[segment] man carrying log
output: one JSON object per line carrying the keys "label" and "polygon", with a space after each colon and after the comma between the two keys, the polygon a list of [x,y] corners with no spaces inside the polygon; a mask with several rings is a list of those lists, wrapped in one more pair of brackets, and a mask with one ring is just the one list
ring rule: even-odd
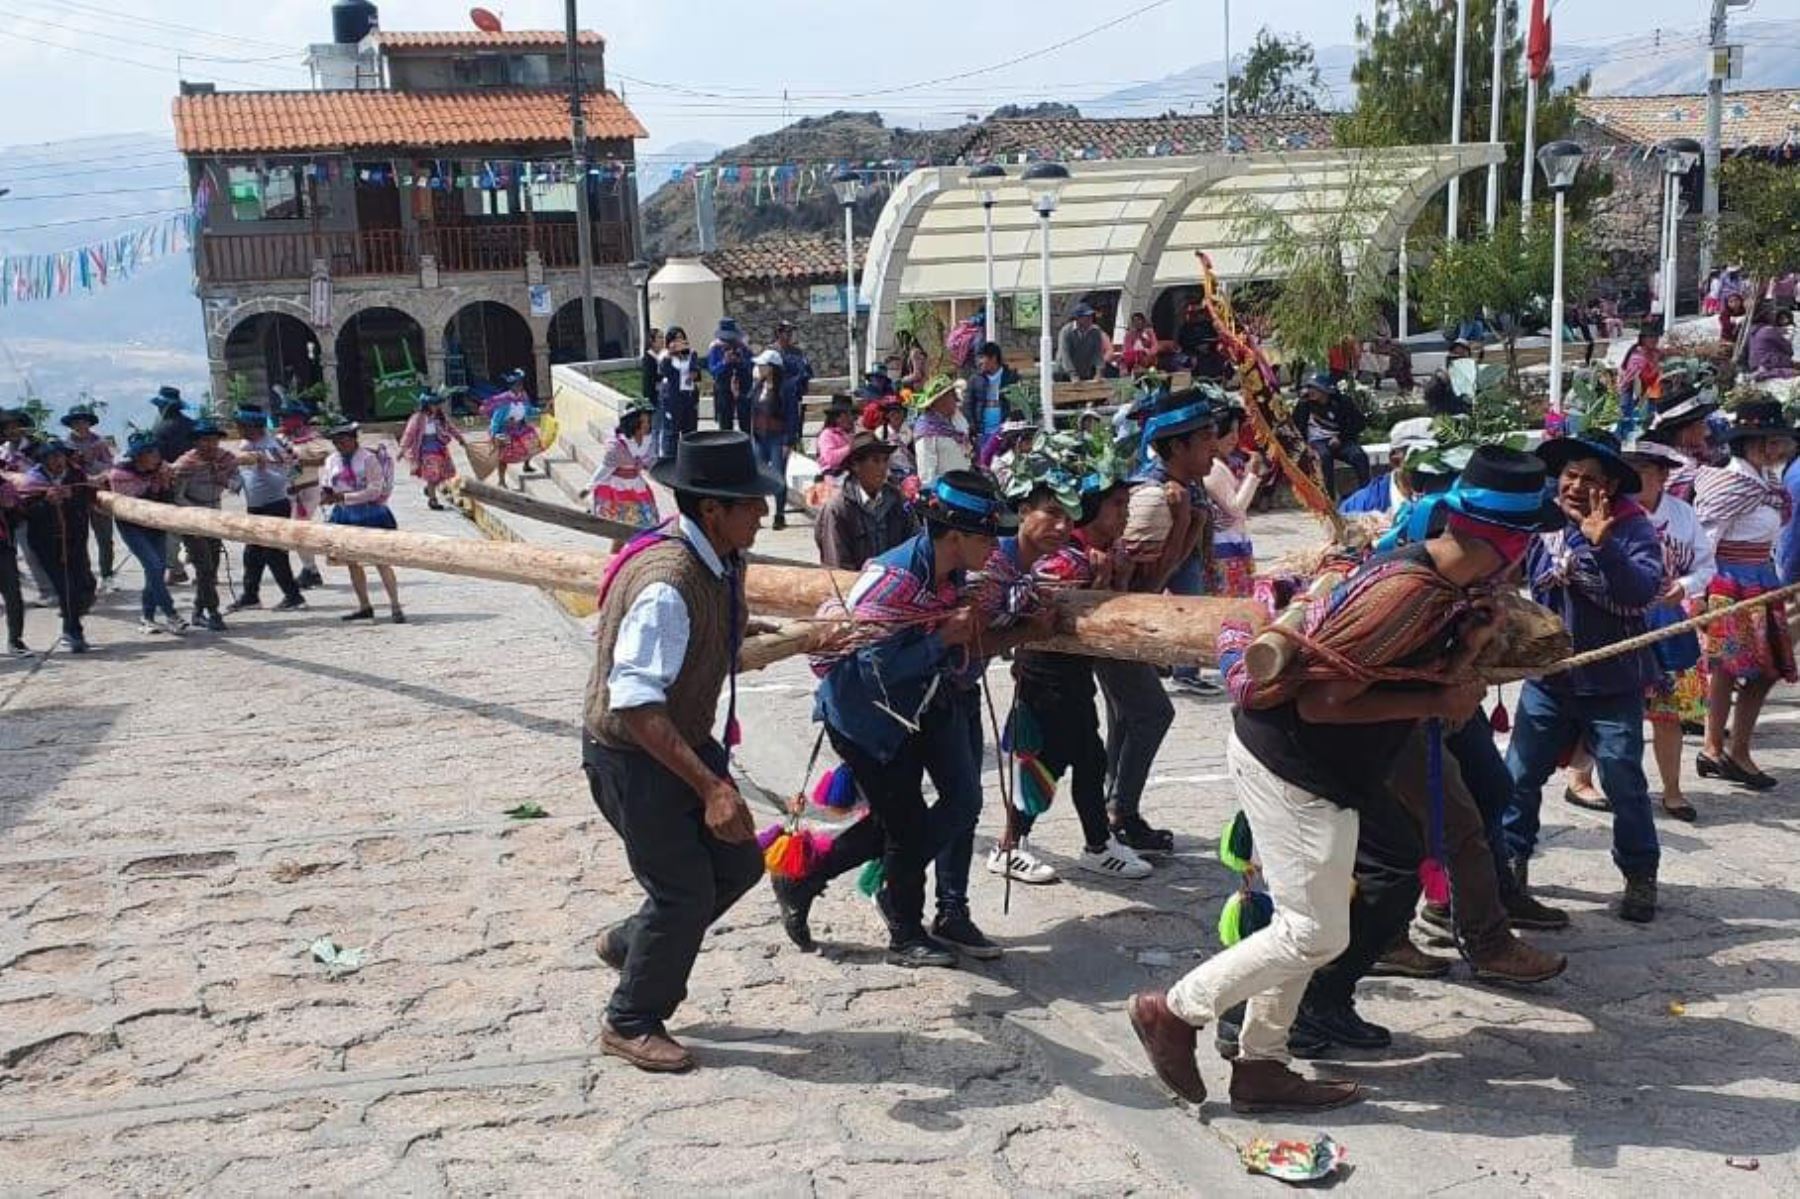
{"label": "man carrying log", "polygon": [[[597,655],[586,693],[582,760],[596,805],[624,843],[630,867],[647,897],[637,914],[602,934],[596,952],[621,975],[607,1007],[600,1049],[652,1072],[680,1072],[695,1065],[691,1054],[664,1027],[686,994],[687,982],[707,929],[759,880],[764,870],[748,808],[729,777],[728,747],[735,739],[735,675],[747,622],[742,555],[751,547],[781,481],[758,467],[749,437],[741,432],[693,433],[681,440],[676,457],[653,470],[653,477],[674,491],[679,515],[672,533],[645,533],[615,557],[601,586],[596,635]],[[729,679],[731,691],[724,744],[712,734],[717,705]]]}
{"label": "man carrying log", "polygon": [[1269,684],[1254,684],[1238,653],[1247,641],[1247,629],[1222,634],[1221,649],[1231,651],[1226,675],[1238,702],[1226,758],[1237,792],[1252,826],[1275,910],[1269,927],[1212,957],[1168,990],[1136,993],[1127,1011],[1158,1077],[1180,1098],[1199,1103],[1207,1094],[1194,1057],[1196,1030],[1243,1000],[1249,1000],[1229,1091],[1234,1111],[1323,1110],[1360,1098],[1355,1082],[1312,1082],[1288,1068],[1288,1034],[1313,972],[1351,945],[1351,896],[1362,808],[1390,819],[1396,804],[1385,781],[1419,722],[1437,719],[1459,724],[1475,712],[1486,688],[1471,675],[1472,663],[1497,630],[1480,593],[1518,567],[1532,532],[1561,518],[1543,499],[1544,465],[1530,454],[1483,448],[1485,496],[1450,515],[1443,535],[1372,559],[1308,611],[1293,664]]}

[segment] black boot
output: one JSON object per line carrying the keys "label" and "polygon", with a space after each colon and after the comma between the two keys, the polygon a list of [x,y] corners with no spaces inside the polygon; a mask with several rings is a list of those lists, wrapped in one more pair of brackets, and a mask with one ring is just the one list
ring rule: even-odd
{"label": "black boot", "polygon": [[1657,875],[1653,872],[1626,876],[1626,887],[1618,911],[1620,918],[1629,922],[1648,923],[1654,920],[1657,903]]}
{"label": "black boot", "polygon": [[[1221,1058],[1234,1061],[1239,1051],[1239,1041],[1246,1005],[1238,1004],[1221,1015],[1215,1023],[1215,1048]],[[1289,1029],[1288,1050],[1292,1057],[1302,1060],[1311,1060],[1329,1056],[1332,1043],[1315,1029],[1303,1029],[1297,1023]]]}
{"label": "black boot", "polygon": [[1567,928],[1571,922],[1567,912],[1544,904],[1530,895],[1527,860],[1515,860],[1511,866],[1513,886],[1503,887],[1502,900],[1511,927],[1516,930],[1555,931]]}
{"label": "black boot", "polygon": [[1302,1003],[1293,1026],[1294,1031],[1303,1031],[1348,1048],[1363,1050],[1387,1049],[1393,1041],[1389,1030],[1364,1019],[1356,1012],[1353,1001],[1326,1003],[1307,998]]}
{"label": "black boot", "polygon": [[809,927],[810,908],[819,893],[803,881],[787,879],[771,873],[771,886],[781,915],[784,932],[797,948],[804,952],[813,952],[817,948]]}

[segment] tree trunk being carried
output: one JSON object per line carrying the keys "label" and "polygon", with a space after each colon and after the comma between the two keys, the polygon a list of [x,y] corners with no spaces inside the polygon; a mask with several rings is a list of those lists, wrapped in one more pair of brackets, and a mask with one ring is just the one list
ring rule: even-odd
{"label": "tree trunk being carried", "polygon": [[[315,523],[164,504],[101,492],[96,505],[121,519],[165,531],[324,554],[341,561],[396,566],[574,592],[597,589],[610,555],[601,552],[562,550],[532,545]],[[1035,648],[1171,665],[1216,664],[1216,637],[1225,620],[1240,620],[1261,628],[1267,616],[1254,601],[1079,591],[1057,591],[1058,635]],[[745,574],[746,595],[753,615],[809,619],[828,598],[851,591],[856,575],[823,568],[752,564]]]}

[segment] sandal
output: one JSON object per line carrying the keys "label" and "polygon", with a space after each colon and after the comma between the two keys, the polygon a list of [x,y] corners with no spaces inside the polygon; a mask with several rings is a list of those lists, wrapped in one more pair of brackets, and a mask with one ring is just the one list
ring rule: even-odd
{"label": "sandal", "polygon": [[1564,800],[1572,805],[1591,811],[1604,813],[1612,811],[1612,802],[1603,794],[1585,795],[1577,791],[1573,786],[1565,787]]}
{"label": "sandal", "polygon": [[1697,810],[1690,804],[1685,801],[1672,805],[1665,798],[1661,804],[1662,812],[1670,818],[1680,822],[1691,824],[1697,822]]}
{"label": "sandal", "polygon": [[1715,759],[1702,752],[1697,755],[1696,764],[1697,771],[1701,777],[1716,777],[1756,791],[1765,791],[1778,786],[1777,780],[1760,770],[1753,771],[1744,767],[1727,753]]}

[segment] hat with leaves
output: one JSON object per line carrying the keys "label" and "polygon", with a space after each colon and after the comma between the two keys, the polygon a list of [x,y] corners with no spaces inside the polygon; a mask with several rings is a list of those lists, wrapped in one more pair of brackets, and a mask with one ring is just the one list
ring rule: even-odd
{"label": "hat with leaves", "polygon": [[1074,433],[1059,431],[1040,436],[1034,440],[1030,449],[1014,460],[1004,494],[1017,504],[1040,490],[1050,491],[1072,519],[1082,519],[1084,498],[1106,491],[1121,479],[1111,454],[1095,454],[1093,442]]}
{"label": "hat with leaves", "polygon": [[908,405],[913,411],[918,412],[926,410],[946,393],[966,389],[966,383],[948,374],[940,373],[931,377],[911,398]]}

